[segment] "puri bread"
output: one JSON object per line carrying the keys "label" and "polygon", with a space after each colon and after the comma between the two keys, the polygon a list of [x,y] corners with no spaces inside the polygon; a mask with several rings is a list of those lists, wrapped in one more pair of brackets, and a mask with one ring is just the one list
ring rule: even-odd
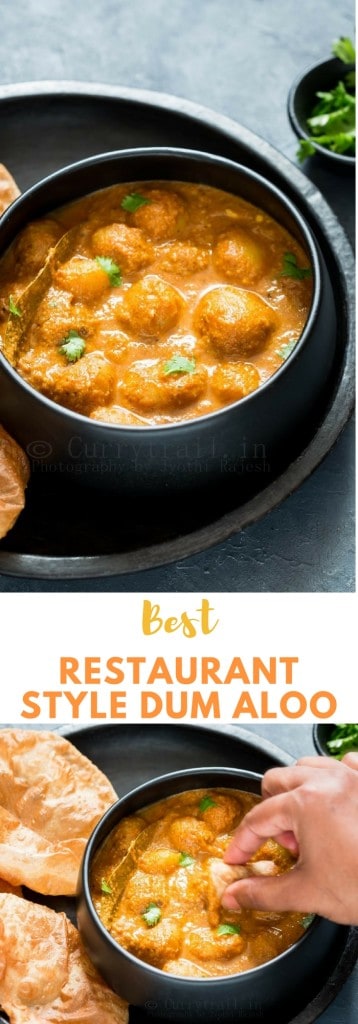
{"label": "puri bread", "polygon": [[87,840],[95,825],[104,812],[116,799],[116,793],[105,775],[67,740],[52,732],[40,732],[17,729],[0,729],[0,876],[13,885],[25,885],[37,892],[55,895],[75,895],[79,869]]}
{"label": "puri bread", "polygon": [[20,195],[20,191],[13,177],[4,165],[0,163],[0,215],[4,212],[7,207]]}
{"label": "puri bread", "polygon": [[29,461],[26,455],[16,441],[0,426],[0,538],[5,536],[7,532],[11,529],[23,508],[25,503],[25,489],[29,479],[30,471]]}
{"label": "puri bread", "polygon": [[0,898],[0,1005],[8,1015],[12,1024],[106,1024],[128,1024],[128,1005],[106,985],[90,961],[82,945],[78,932],[63,913],[58,913],[42,905],[37,905],[13,895],[3,894]]}

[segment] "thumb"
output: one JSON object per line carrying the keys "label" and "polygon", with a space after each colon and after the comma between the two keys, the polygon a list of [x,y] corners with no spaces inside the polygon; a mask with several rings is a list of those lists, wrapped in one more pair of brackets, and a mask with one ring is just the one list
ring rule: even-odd
{"label": "thumb", "polygon": [[235,911],[245,908],[280,912],[285,911],[301,911],[310,906],[309,898],[304,888],[299,884],[301,871],[298,865],[289,871],[279,876],[261,878],[257,877],[243,879],[232,884],[226,889],[222,897],[222,904],[225,909]]}

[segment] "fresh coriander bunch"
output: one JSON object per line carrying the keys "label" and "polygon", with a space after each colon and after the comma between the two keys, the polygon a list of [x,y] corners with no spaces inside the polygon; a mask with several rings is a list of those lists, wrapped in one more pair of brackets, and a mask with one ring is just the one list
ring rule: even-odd
{"label": "fresh coriander bunch", "polygon": [[307,124],[310,134],[309,138],[301,139],[297,155],[301,163],[308,157],[315,154],[317,145],[328,149],[333,153],[355,157],[356,117],[356,103],[355,70],[350,70],[344,73],[344,65],[350,65],[355,63],[355,46],[350,39],[342,37],[332,45],[332,54],[342,62],[342,77],[330,91],[317,91],[316,96],[318,101],[313,108],[311,114],[307,119]]}

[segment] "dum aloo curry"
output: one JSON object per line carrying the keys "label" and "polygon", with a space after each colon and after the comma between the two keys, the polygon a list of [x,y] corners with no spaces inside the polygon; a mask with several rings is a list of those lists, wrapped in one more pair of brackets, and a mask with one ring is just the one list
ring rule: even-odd
{"label": "dum aloo curry", "polygon": [[0,315],[3,321],[3,349],[21,375],[36,389],[59,404],[97,420],[128,425],[167,424],[202,416],[240,399],[254,391],[281,366],[300,337],[307,318],[311,299],[311,271],[305,252],[293,237],[264,211],[238,197],[205,185],[159,182],[121,184],[90,195],[26,226],[0,264]]}
{"label": "dum aloo curry", "polygon": [[[215,789],[185,792],[149,806],[138,814],[123,819],[102,844],[94,859],[91,881],[92,899],[97,912],[104,925],[116,941],[136,957],[166,972],[188,977],[203,978],[238,973],[263,964],[288,948],[303,934],[307,921],[302,914],[244,910],[239,913],[224,910],[220,901],[223,890],[230,881],[231,866],[223,864],[223,855],[238,824],[259,798],[236,790]],[[289,870],[295,862],[291,854],[270,839],[258,850],[245,869],[254,873],[276,874]],[[230,873],[225,880],[222,871]]]}

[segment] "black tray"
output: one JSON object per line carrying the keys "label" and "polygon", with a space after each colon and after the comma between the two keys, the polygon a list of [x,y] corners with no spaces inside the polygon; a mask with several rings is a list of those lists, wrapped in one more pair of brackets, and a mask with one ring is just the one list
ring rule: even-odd
{"label": "black tray", "polygon": [[123,511],[119,498],[104,502],[99,492],[88,493],[86,489],[36,472],[28,490],[26,509],[16,526],[0,546],[0,573],[37,578],[76,578],[109,576],[155,567],[187,556],[222,541],[260,518],[296,489],[328,453],[350,415],[354,397],[353,326],[354,265],[351,250],[341,225],[311,182],[281,154],[241,125],[194,103],[158,93],[76,82],[42,82],[0,88],[1,158],[9,167],[23,189],[56,168],[101,151],[148,145],[175,145],[219,154],[247,164],[279,185],[301,209],[320,239],[332,276],[339,313],[340,333],[334,391],[330,394],[321,423],[309,423],[305,448],[299,452],[292,437],[292,462],[274,481],[251,498],[217,488],[209,502],[206,496],[191,503],[178,503],[163,513],[160,505],[151,509],[135,505]]}
{"label": "black tray", "polygon": [[[141,725],[109,725],[67,726],[60,727],[57,731],[68,738],[86,756],[95,762],[107,775],[120,796],[144,782],[166,772],[187,768],[217,766],[238,767],[263,773],[272,766],[292,764],[294,758],[267,740],[240,727],[233,726]],[[312,1001],[292,1019],[284,1024],[313,1024],[334,999],[353,970],[358,954],[358,929],[342,928],[337,949],[337,961],[333,970]],[[27,890],[29,898],[65,912],[76,923],[74,899],[54,897],[42,897]],[[130,1008],[130,1024],[155,1024],[155,1020],[136,1008]]]}

